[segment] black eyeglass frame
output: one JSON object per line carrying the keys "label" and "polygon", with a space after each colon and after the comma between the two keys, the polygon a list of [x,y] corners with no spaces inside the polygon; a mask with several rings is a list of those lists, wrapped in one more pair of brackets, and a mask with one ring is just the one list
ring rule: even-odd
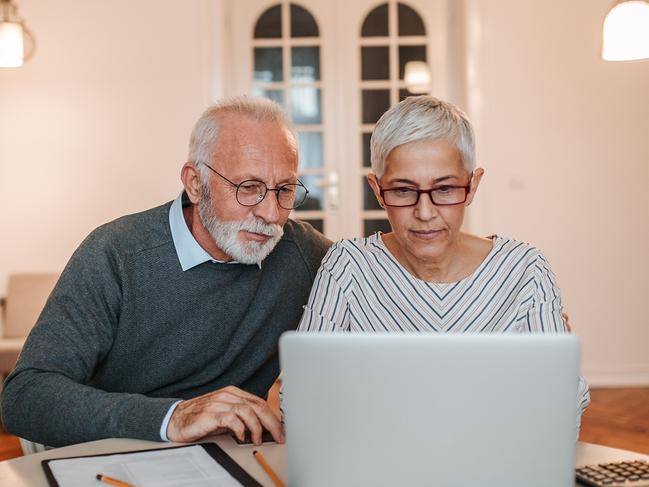
{"label": "black eyeglass frame", "polygon": [[[379,188],[379,192],[385,206],[399,208],[417,206],[419,202],[421,194],[428,194],[432,204],[436,206],[453,206],[465,203],[471,190],[471,184],[474,174],[472,171],[469,176],[469,181],[467,185],[444,185],[444,184],[428,189],[417,189],[403,186],[385,189],[377,182]],[[436,203],[433,197],[433,191],[441,189],[439,188],[462,189],[466,190],[463,200],[455,203]],[[385,193],[387,192],[404,190],[407,189],[410,191],[417,192],[417,197],[414,203],[406,205],[398,205],[388,204],[385,199]]]}
{"label": "black eyeglass frame", "polygon": [[[275,192],[277,201],[279,206],[284,209],[291,210],[295,209],[302,205],[306,199],[309,193],[308,189],[298,178],[296,183],[290,183],[284,184],[276,188],[268,188],[265,182],[255,179],[245,180],[237,184],[232,181],[214,169],[208,164],[198,160],[197,164],[203,164],[220,177],[232,186],[236,188],[235,199],[236,197],[237,202],[243,206],[250,207],[260,204],[265,198],[268,192],[271,191]],[[265,189],[262,197],[255,204],[248,204],[242,203],[239,199],[239,191],[240,187],[247,183],[251,183],[253,182],[262,184]],[[305,192],[301,201],[288,208],[282,205],[279,198],[280,191],[287,186],[298,186],[303,188]]]}

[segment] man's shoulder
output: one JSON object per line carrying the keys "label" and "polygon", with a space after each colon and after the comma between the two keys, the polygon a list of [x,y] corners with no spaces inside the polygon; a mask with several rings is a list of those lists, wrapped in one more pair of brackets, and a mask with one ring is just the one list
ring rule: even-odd
{"label": "man's shoulder", "polygon": [[168,202],[162,205],[136,213],[123,216],[99,226],[91,232],[82,245],[86,245],[116,248],[125,254],[159,246],[172,242],[169,221],[169,210],[172,203]]}
{"label": "man's shoulder", "polygon": [[317,230],[309,223],[298,220],[289,219],[284,227],[284,235],[282,238],[283,241],[290,242],[304,251],[311,253],[312,252],[319,253],[322,257],[333,243],[330,240]]}

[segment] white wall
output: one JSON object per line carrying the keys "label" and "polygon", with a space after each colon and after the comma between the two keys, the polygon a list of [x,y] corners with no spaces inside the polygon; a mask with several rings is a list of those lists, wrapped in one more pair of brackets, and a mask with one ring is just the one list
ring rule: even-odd
{"label": "white wall", "polygon": [[[649,256],[646,250],[649,233],[649,198],[643,187],[649,176],[649,63],[611,64],[599,60],[601,25],[611,0],[465,0],[466,36],[452,45],[466,46],[466,64],[455,67],[467,76],[468,93],[463,97],[477,128],[479,158],[487,172],[470,216],[472,229],[481,234],[501,233],[534,243],[546,253],[556,273],[576,333],[583,338],[584,373],[593,384],[649,383],[649,324],[645,309]],[[223,92],[229,49],[223,29],[215,29],[224,19],[223,0],[61,0],[57,2],[19,0],[19,9],[38,38],[38,50],[33,60],[20,69],[0,69],[0,295],[9,272],[60,270],[78,244],[95,226],[121,215],[151,207],[173,198],[180,189],[179,174],[192,124],[208,102]]]}
{"label": "white wall", "polygon": [[214,64],[209,47],[211,3],[205,0],[186,1],[182,0],[62,0],[55,2],[36,0],[18,0],[19,11],[37,38],[38,46],[33,59],[19,69],[0,69],[0,281],[0,294],[5,290],[7,273],[26,271],[60,271],[80,241],[96,226],[119,216],[158,205],[174,198],[180,190],[179,170],[186,157],[187,141],[193,124],[208,103],[217,80],[210,71]]}
{"label": "white wall", "polygon": [[477,128],[478,157],[487,172],[471,215],[471,227],[480,234],[499,233],[526,240],[541,248],[552,263],[575,332],[583,338],[583,371],[592,384],[649,384],[649,320],[647,313],[649,266],[649,197],[645,186],[649,176],[649,63],[606,63],[600,59],[602,22],[612,2],[608,0],[556,0],[541,2],[530,0],[466,0],[466,24],[468,108]]}

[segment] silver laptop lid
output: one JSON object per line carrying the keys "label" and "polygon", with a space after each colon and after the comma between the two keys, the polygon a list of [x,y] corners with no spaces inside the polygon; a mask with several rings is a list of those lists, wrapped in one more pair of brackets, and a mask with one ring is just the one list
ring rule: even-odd
{"label": "silver laptop lid", "polygon": [[328,334],[288,332],[280,338],[280,356],[283,373],[283,406],[286,423],[289,485],[314,487],[323,486],[499,486],[551,487],[574,486],[574,470],[579,350],[579,339],[570,335],[536,335]]}

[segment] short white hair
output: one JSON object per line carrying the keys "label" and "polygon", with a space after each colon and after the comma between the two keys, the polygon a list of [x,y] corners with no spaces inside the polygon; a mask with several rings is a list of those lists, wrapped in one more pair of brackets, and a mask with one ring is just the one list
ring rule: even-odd
{"label": "short white hair", "polygon": [[211,163],[213,154],[217,144],[220,131],[220,124],[224,116],[235,114],[255,121],[275,123],[285,127],[295,136],[292,123],[280,105],[268,99],[264,98],[243,95],[227,98],[207,108],[196,123],[191,134],[189,146],[188,160],[196,164],[202,183],[209,179],[209,169],[199,162],[206,164]]}
{"label": "short white hair", "polygon": [[392,107],[382,115],[375,127],[371,137],[371,169],[377,177],[381,177],[385,170],[385,162],[392,150],[404,144],[426,140],[444,140],[453,144],[460,153],[465,169],[470,172],[476,167],[474,134],[472,126],[465,113],[455,105],[431,96],[416,96],[407,98]]}

